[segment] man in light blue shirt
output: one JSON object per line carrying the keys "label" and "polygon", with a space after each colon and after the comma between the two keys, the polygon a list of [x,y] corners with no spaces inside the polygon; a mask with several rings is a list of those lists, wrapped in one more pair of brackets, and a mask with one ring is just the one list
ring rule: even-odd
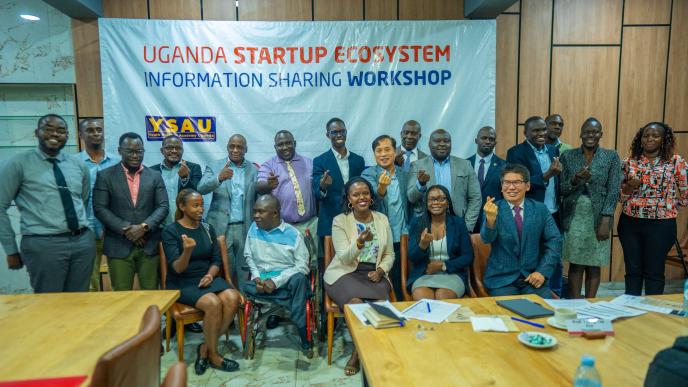
{"label": "man in light blue shirt", "polygon": [[89,227],[95,232],[96,240],[96,251],[94,265],[90,280],[89,291],[98,291],[100,288],[100,268],[103,252],[103,238],[104,232],[102,223],[95,216],[92,201],[93,189],[96,180],[97,172],[107,168],[120,162],[120,157],[105,152],[104,145],[105,141],[104,136],[103,118],[86,118],[80,121],[78,133],[80,138],[84,145],[84,149],[79,153],[79,157],[83,160],[89,169],[90,181],[90,186],[89,199],[86,208],[86,212],[89,223]]}

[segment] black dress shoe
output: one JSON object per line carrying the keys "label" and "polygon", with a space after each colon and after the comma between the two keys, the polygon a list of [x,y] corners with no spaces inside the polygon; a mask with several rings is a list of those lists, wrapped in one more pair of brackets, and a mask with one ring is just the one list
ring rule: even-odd
{"label": "black dress shoe", "polygon": [[280,321],[280,317],[276,315],[271,315],[267,317],[266,328],[269,329],[273,329],[277,327],[279,325]]}
{"label": "black dress shoe", "polygon": [[184,328],[191,332],[196,333],[202,333],[203,331],[203,327],[201,324],[197,323],[193,323],[186,325]]}
{"label": "black dress shoe", "polygon": [[306,358],[311,359],[314,357],[314,352],[312,347],[310,343],[309,342],[305,342],[305,344],[302,344],[301,348],[302,352]]}
{"label": "black dress shoe", "polygon": [[230,359],[224,358],[223,357],[222,363],[220,366],[216,366],[211,362],[209,362],[210,367],[221,371],[227,372],[231,372],[238,371],[239,369],[239,364],[235,361]]}
{"label": "black dress shoe", "polygon": [[209,362],[208,358],[201,358],[201,354],[200,354],[202,343],[198,345],[197,350],[197,357],[194,364],[194,369],[197,375],[203,375],[206,371],[208,367],[209,363]]}

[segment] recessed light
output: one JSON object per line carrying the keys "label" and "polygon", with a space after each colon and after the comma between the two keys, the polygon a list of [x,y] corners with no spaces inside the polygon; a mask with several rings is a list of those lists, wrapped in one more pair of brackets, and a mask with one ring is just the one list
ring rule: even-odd
{"label": "recessed light", "polygon": [[27,14],[21,14],[20,17],[26,20],[33,21],[38,21],[41,19],[38,17],[33,15]]}

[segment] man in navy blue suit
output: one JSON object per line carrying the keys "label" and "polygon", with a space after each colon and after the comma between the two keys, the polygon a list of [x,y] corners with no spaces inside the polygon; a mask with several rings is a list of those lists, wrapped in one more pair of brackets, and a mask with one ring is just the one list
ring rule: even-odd
{"label": "man in navy blue suit", "polygon": [[322,237],[331,235],[332,223],[334,217],[342,212],[342,200],[344,184],[351,178],[360,176],[364,169],[364,160],[361,156],[349,151],[346,147],[347,130],[344,122],[339,118],[331,118],[326,125],[326,135],[331,142],[331,148],[313,160],[312,184],[313,193],[320,205],[319,212],[317,234]]}
{"label": "man in navy blue suit", "polygon": [[489,126],[485,126],[479,130],[475,139],[477,147],[476,153],[467,159],[473,167],[478,178],[480,186],[482,198],[481,209],[478,219],[472,232],[479,233],[482,225],[483,212],[482,208],[485,204],[488,196],[497,200],[502,198],[500,178],[501,171],[506,163],[506,161],[500,158],[493,152],[497,142],[495,129]]}
{"label": "man in navy blue suit", "polygon": [[[559,220],[558,207],[559,199],[559,186],[558,177],[562,170],[562,166],[559,160],[559,149],[554,146],[546,144],[547,130],[547,123],[542,117],[534,116],[527,119],[524,126],[525,141],[509,149],[507,153],[507,162],[521,164],[529,170],[531,178],[531,187],[526,196],[540,202],[544,203],[557,224]],[[562,292],[562,265],[559,261],[551,280],[551,288],[560,297]]]}
{"label": "man in navy blue suit", "polygon": [[503,200],[495,201],[490,197],[483,208],[485,217],[481,232],[483,242],[492,244],[484,279],[484,283],[491,296],[499,296],[521,294],[537,294],[544,298],[551,298],[551,294],[549,284],[556,265],[561,261],[562,239],[557,227],[549,211],[544,204],[526,197],[526,192],[531,188],[529,171],[522,165],[507,163],[501,174]]}

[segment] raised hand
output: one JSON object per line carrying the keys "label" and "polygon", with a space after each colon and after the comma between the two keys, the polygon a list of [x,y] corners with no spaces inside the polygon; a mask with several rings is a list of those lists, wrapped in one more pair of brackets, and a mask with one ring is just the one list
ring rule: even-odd
{"label": "raised hand", "polygon": [[498,212],[498,208],[494,201],[493,197],[488,196],[485,204],[483,208],[487,225],[491,228],[494,228],[495,223]]}
{"label": "raised hand", "polygon": [[575,174],[574,178],[574,182],[577,184],[580,182],[587,182],[592,176],[587,165]]}
{"label": "raised hand", "polygon": [[188,166],[187,165],[185,160],[182,160],[181,165],[181,166],[178,172],[178,176],[183,179],[184,179],[188,178],[190,174],[190,170]]}
{"label": "raised hand", "polygon": [[333,181],[331,176],[329,174],[329,170],[326,170],[323,174],[321,178],[319,183],[320,187],[320,190],[324,192],[328,190],[326,189],[331,185]]}
{"label": "raised hand", "polygon": [[422,170],[419,170],[417,175],[418,181],[421,186],[425,186],[430,179],[430,175],[424,170],[420,169]]}
{"label": "raised hand", "polygon": [[555,176],[559,175],[562,171],[563,167],[558,157],[554,157],[548,170],[550,176]]}
{"label": "raised hand", "polygon": [[372,232],[369,227],[365,227],[367,228],[359,234],[357,240],[357,244],[362,246],[365,242],[373,240],[373,236]]}
{"label": "raised hand", "polygon": [[385,187],[391,184],[392,180],[392,179],[388,172],[387,171],[383,171],[381,175],[379,176],[378,183],[381,186],[385,186]]}
{"label": "raised hand", "polygon": [[279,181],[277,177],[274,173],[275,172],[270,172],[270,174],[267,180],[268,185],[270,188],[272,190],[278,187],[279,183]]}
{"label": "raised hand", "polygon": [[189,251],[194,249],[196,245],[196,241],[185,234],[181,234],[183,245],[184,250],[189,250]]}
{"label": "raised hand", "polygon": [[233,171],[230,167],[230,162],[228,161],[224,167],[220,172],[218,176],[219,181],[222,182],[226,180],[231,179],[233,176]]}
{"label": "raised hand", "polygon": [[421,247],[421,249],[426,250],[434,239],[432,233],[428,232],[428,228],[424,228],[421,234],[419,242],[419,247]]}

